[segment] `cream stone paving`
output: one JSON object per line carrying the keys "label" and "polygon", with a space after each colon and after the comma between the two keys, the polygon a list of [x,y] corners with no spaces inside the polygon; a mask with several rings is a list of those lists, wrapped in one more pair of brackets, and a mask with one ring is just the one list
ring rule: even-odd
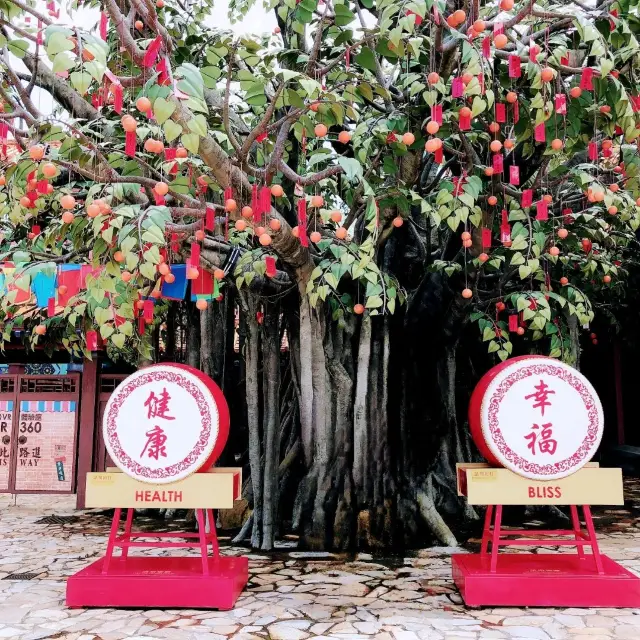
{"label": "cream stone paving", "polygon": [[[247,555],[250,559],[250,582],[233,611],[166,610],[68,609],[64,606],[65,579],[105,553],[109,520],[104,512],[75,512],[73,496],[19,496],[15,506],[11,497],[0,495],[0,639],[21,640],[59,639],[64,640],[144,640],[163,638],[167,640],[558,640],[640,640],[640,609],[531,609],[509,608],[466,609],[451,580],[450,548],[429,548],[404,557],[380,559],[366,553],[353,556],[326,553],[316,554],[296,551],[292,542],[270,555],[248,553],[248,549],[224,545],[223,552],[230,555]],[[640,570],[640,526],[635,509],[602,512],[599,537],[603,551],[632,570]],[[75,522],[53,525],[37,523],[44,515],[76,516]],[[14,573],[37,572],[37,578],[27,581],[4,578]],[[149,529],[159,525],[142,514],[135,522],[144,521]],[[152,556],[166,552],[154,549]],[[631,494],[639,494],[634,484]]]}

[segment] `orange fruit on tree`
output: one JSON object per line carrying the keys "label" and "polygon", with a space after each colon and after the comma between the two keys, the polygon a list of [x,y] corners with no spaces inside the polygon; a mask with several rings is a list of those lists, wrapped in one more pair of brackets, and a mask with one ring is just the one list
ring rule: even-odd
{"label": "orange fruit on tree", "polygon": [[568,230],[564,228],[560,228],[559,230],[558,228],[557,234],[560,239],[566,239],[566,238],[568,235]]}
{"label": "orange fruit on tree", "polygon": [[271,236],[268,233],[264,232],[266,233],[262,233],[259,237],[259,241],[262,246],[267,246],[271,244],[272,240]]}
{"label": "orange fruit on tree", "polygon": [[171,284],[176,281],[176,276],[172,273],[168,273],[163,278],[166,283]]}
{"label": "orange fruit on tree", "polygon": [[35,327],[34,332],[38,335],[44,335],[46,332],[46,327],[44,324],[40,324]]}
{"label": "orange fruit on tree", "polygon": [[254,231],[255,235],[260,236],[265,233],[266,229],[262,226],[257,226]]}
{"label": "orange fruit on tree", "polygon": [[151,108],[151,102],[148,97],[142,96],[137,99],[136,104],[136,108],[140,111],[144,113],[148,112]]}
{"label": "orange fruit on tree", "polygon": [[244,231],[247,227],[247,223],[242,219],[240,219],[235,222],[235,229],[240,232]]}
{"label": "orange fruit on tree", "polygon": [[99,215],[101,211],[99,206],[94,203],[93,203],[89,205],[88,204],[86,211],[87,211],[87,215],[91,218],[95,218]]}
{"label": "orange fruit on tree", "polygon": [[316,231],[314,231],[309,235],[310,239],[313,243],[317,243],[321,240],[321,236],[320,232]]}
{"label": "orange fruit on tree", "polygon": [[34,145],[29,148],[29,155],[32,160],[37,161],[41,160],[44,155],[44,146],[40,145]]}
{"label": "orange fruit on tree", "polygon": [[541,80],[544,82],[551,82],[554,78],[554,71],[550,67],[546,67],[541,70]]}
{"label": "orange fruit on tree", "polygon": [[163,8],[165,4],[164,1],[165,0],[156,0],[156,7],[159,8]]}
{"label": "orange fruit on tree", "polygon": [[434,135],[439,131],[440,127],[438,123],[434,121],[430,121],[426,126],[426,129],[429,134]]}
{"label": "orange fruit on tree", "polygon": [[315,102],[310,105],[310,110],[314,112],[318,112],[320,104],[317,102]]}
{"label": "orange fruit on tree", "polygon": [[488,128],[491,133],[497,133],[500,131],[500,127],[499,123],[495,122],[493,122],[489,124]]}
{"label": "orange fruit on tree", "polygon": [[472,240],[470,239],[466,240],[463,240],[462,245],[463,243],[463,247],[468,248],[470,248],[472,245]]}
{"label": "orange fruit on tree", "polygon": [[141,31],[144,27],[144,25],[142,21],[140,20],[136,20],[134,24],[135,28],[139,31]]}
{"label": "orange fruit on tree", "polygon": [[62,215],[61,219],[64,224],[70,224],[73,222],[74,218],[74,214],[69,211],[65,211]]}
{"label": "orange fruit on tree", "polygon": [[132,132],[136,131],[137,126],[137,122],[134,117],[129,114],[125,114],[121,119],[121,124],[124,130],[128,132]]}
{"label": "orange fruit on tree", "polygon": [[494,206],[497,204],[498,200],[496,196],[493,195],[488,197],[487,201],[489,205]]}
{"label": "orange fruit on tree", "polygon": [[404,223],[404,219],[400,216],[396,216],[393,220],[392,222],[393,226],[397,228],[401,227]]}
{"label": "orange fruit on tree", "polygon": [[608,212],[610,215],[614,215],[617,214],[618,210],[616,206],[613,205],[608,208]]}
{"label": "orange fruit on tree", "polygon": [[298,226],[297,225],[293,227],[292,226],[291,232],[294,237],[298,238],[300,230]]}
{"label": "orange fruit on tree", "polygon": [[476,33],[482,33],[486,28],[485,22],[482,20],[477,20],[473,23],[472,28]]}
{"label": "orange fruit on tree", "polygon": [[470,108],[465,106],[460,109],[459,113],[460,117],[469,117],[473,114]]}
{"label": "orange fruit on tree", "polygon": [[548,194],[545,194],[543,197],[543,201],[547,203],[548,204],[550,204],[552,201],[553,200],[552,195]]}
{"label": "orange fruit on tree", "polygon": [[427,79],[428,83],[432,85],[434,85],[438,83],[440,79],[440,75],[436,72],[432,72],[428,74]]}
{"label": "orange fruit on tree", "polygon": [[158,272],[163,276],[169,273],[170,272],[170,268],[168,264],[166,263],[161,263],[158,267]]}
{"label": "orange fruit on tree", "polygon": [[241,215],[245,218],[251,218],[253,215],[253,211],[251,207],[249,206],[245,206],[242,208]]}
{"label": "orange fruit on tree", "polygon": [[225,271],[219,268],[218,268],[216,269],[215,269],[213,274],[215,279],[220,280],[224,279],[225,275]]}
{"label": "orange fruit on tree", "polygon": [[552,256],[556,257],[560,254],[560,250],[557,246],[553,246],[549,248],[549,254]]}
{"label": "orange fruit on tree", "polygon": [[344,227],[338,227],[340,228],[336,229],[335,234],[338,239],[344,240],[347,236],[347,229]]}
{"label": "orange fruit on tree", "polygon": [[4,175],[0,175],[0,186],[2,186],[6,185],[6,177]]}
{"label": "orange fruit on tree", "polygon": [[351,133],[348,131],[341,131],[338,136],[338,139],[340,143],[345,144],[349,143],[351,140]]}
{"label": "orange fruit on tree", "polygon": [[53,185],[49,183],[48,185],[47,183],[46,193],[49,194],[53,193],[54,189]]}
{"label": "orange fruit on tree", "polygon": [[69,288],[65,285],[60,285],[58,288],[58,293],[63,296],[67,293],[68,289]]}
{"label": "orange fruit on tree", "polygon": [[599,108],[600,113],[607,114],[611,112],[611,107],[608,105],[604,105]]}
{"label": "orange fruit on tree", "polygon": [[484,170],[484,172],[485,176],[490,177],[494,175],[494,171],[493,167],[486,167]]}
{"label": "orange fruit on tree", "polygon": [[613,192],[617,192],[619,189],[619,185],[616,183],[611,183],[613,184],[609,185],[609,189]]}
{"label": "orange fruit on tree", "polygon": [[203,299],[198,299],[196,302],[196,308],[201,311],[206,310],[208,306],[208,304],[207,300]]}
{"label": "orange fruit on tree", "polygon": [[317,137],[321,138],[326,136],[328,131],[328,130],[325,124],[319,123],[314,128],[314,132]]}
{"label": "orange fruit on tree", "polygon": [[196,267],[190,266],[189,266],[186,271],[186,279],[190,280],[194,280],[198,278],[199,276],[199,271]]}
{"label": "orange fruit on tree", "polygon": [[281,227],[281,224],[280,220],[276,218],[272,218],[269,223],[269,226],[271,230],[275,231],[279,231]]}
{"label": "orange fruit on tree", "polygon": [[411,146],[415,141],[415,136],[414,134],[410,132],[406,132],[402,137],[402,142],[407,146]]}
{"label": "orange fruit on tree", "polygon": [[561,139],[555,138],[557,139],[552,140],[551,145],[552,149],[555,150],[561,150],[563,147],[563,142]]}
{"label": "orange fruit on tree", "polygon": [[505,149],[509,149],[509,150],[514,148],[515,144],[514,140],[510,139],[506,139],[504,142],[504,145]]}
{"label": "orange fruit on tree", "polygon": [[27,196],[23,196],[20,198],[20,202],[21,206],[26,207],[30,207],[32,202]]}
{"label": "orange fruit on tree", "polygon": [[43,175],[47,178],[51,178],[55,176],[57,174],[57,170],[55,165],[51,163],[47,163],[42,166],[42,171]]}
{"label": "orange fruit on tree", "polygon": [[225,210],[228,212],[232,212],[237,210],[237,204],[235,200],[236,199],[231,198],[226,200],[225,205]]}
{"label": "orange fruit on tree", "polygon": [[566,286],[567,285],[569,281],[568,278],[563,276],[563,277],[560,278],[560,283],[562,286]]}
{"label": "orange fruit on tree", "polygon": [[183,159],[188,157],[188,150],[184,147],[181,146],[176,148],[176,158],[178,158]]}
{"label": "orange fruit on tree", "polygon": [[518,327],[516,333],[521,336],[524,335],[525,331],[526,330],[522,327]]}
{"label": "orange fruit on tree", "polygon": [[516,92],[510,91],[509,91],[506,96],[506,100],[507,102],[512,104],[518,101],[518,95]]}
{"label": "orange fruit on tree", "polygon": [[169,191],[169,186],[167,183],[160,181],[161,182],[157,182],[153,188],[156,193],[161,196],[162,196],[166,195]]}
{"label": "orange fruit on tree", "polygon": [[205,233],[204,231],[200,229],[195,232],[195,236],[196,240],[201,241],[205,239]]}
{"label": "orange fruit on tree", "polygon": [[461,235],[461,240],[464,241],[472,239],[470,238],[472,237],[470,232],[466,231],[463,231]]}
{"label": "orange fruit on tree", "polygon": [[612,279],[610,275],[609,276],[608,274],[603,277],[603,282],[607,284],[611,282]]}
{"label": "orange fruit on tree", "polygon": [[125,256],[123,252],[120,250],[116,250],[113,255],[113,259],[117,262],[121,263],[125,260]]}
{"label": "orange fruit on tree", "polygon": [[467,288],[464,288],[461,293],[462,297],[466,299],[470,299],[473,295],[473,293],[471,289]]}
{"label": "orange fruit on tree", "polygon": [[314,195],[313,197],[312,195],[310,202],[310,206],[318,208],[319,207],[323,206],[324,202],[324,200],[322,196],[318,195]]}
{"label": "orange fruit on tree", "polygon": [[498,49],[503,49],[508,43],[508,39],[506,35],[504,34],[499,34],[494,37],[494,46]]}
{"label": "orange fruit on tree", "polygon": [[455,22],[456,26],[461,24],[465,22],[466,18],[466,13],[462,10],[456,10],[452,15],[452,17]]}
{"label": "orange fruit on tree", "polygon": [[279,184],[275,184],[271,186],[271,193],[274,197],[279,198],[283,196],[284,192],[283,187]]}
{"label": "orange fruit on tree", "polygon": [[121,275],[121,278],[123,282],[127,283],[132,279],[132,275],[131,272],[127,271],[123,271]]}
{"label": "orange fruit on tree", "polygon": [[483,263],[487,261],[489,259],[489,255],[487,253],[483,252],[478,257],[479,262]]}
{"label": "orange fruit on tree", "polygon": [[493,140],[490,144],[490,150],[495,153],[499,153],[502,148],[502,143],[498,140]]}
{"label": "orange fruit on tree", "polygon": [[60,199],[60,203],[63,208],[67,209],[71,209],[75,207],[76,201],[74,197],[69,194],[64,194]]}
{"label": "orange fruit on tree", "polygon": [[442,141],[438,138],[432,138],[425,143],[425,148],[428,152],[433,153],[439,150],[442,146]]}
{"label": "orange fruit on tree", "polygon": [[359,303],[355,305],[354,304],[353,310],[355,314],[359,315],[363,314],[365,309],[363,305]]}
{"label": "orange fruit on tree", "polygon": [[514,0],[501,0],[500,4],[500,8],[503,10],[508,11],[512,9],[514,5]]}
{"label": "orange fruit on tree", "polygon": [[331,212],[330,217],[331,221],[338,223],[342,220],[342,214],[339,210],[335,210]]}
{"label": "orange fruit on tree", "polygon": [[575,86],[571,88],[569,92],[571,97],[574,98],[578,98],[582,95],[582,90],[579,86]]}

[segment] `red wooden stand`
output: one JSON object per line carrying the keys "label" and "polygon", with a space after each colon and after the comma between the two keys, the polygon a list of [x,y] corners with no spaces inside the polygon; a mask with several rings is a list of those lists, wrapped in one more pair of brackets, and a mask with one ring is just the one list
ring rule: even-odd
{"label": "red wooden stand", "polygon": [[[542,606],[565,607],[640,607],[640,578],[600,553],[589,505],[582,506],[586,530],[582,529],[577,506],[571,505],[572,530],[502,530],[502,505],[487,507],[480,554],[456,554],[452,556],[453,578],[466,604],[470,606]],[[577,546],[577,554],[499,554],[499,547],[532,545]],[[591,554],[585,554],[585,547],[591,547]]]}
{"label": "red wooden stand", "polygon": [[[124,533],[118,536],[122,509],[116,508],[114,514],[105,556],[69,578],[67,582],[67,607],[210,608],[231,610],[248,580],[248,559],[244,557],[220,557],[213,509],[196,509],[198,533],[174,532],[164,533],[132,532],[134,509],[127,509]],[[176,548],[200,548],[200,557],[157,557],[128,556],[131,547],[143,547],[159,549]],[[139,541],[140,538],[158,538],[157,542]],[[165,541],[169,538],[186,538],[188,541]],[[115,557],[113,552],[116,547],[121,548],[121,554]],[[211,532],[205,533],[207,520]],[[212,555],[207,551],[210,543],[212,548]]]}

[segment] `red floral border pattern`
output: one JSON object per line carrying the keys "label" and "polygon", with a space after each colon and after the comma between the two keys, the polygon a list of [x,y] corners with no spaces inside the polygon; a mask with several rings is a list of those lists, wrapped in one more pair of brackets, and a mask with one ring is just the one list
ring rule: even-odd
{"label": "red floral border pattern", "polygon": [[[141,478],[145,478],[150,480],[171,478],[190,468],[199,461],[203,462],[214,446],[216,442],[210,442],[212,428],[211,410],[208,402],[201,390],[193,381],[182,374],[174,371],[160,371],[156,370],[140,376],[115,390],[116,397],[109,407],[110,411],[106,417],[107,423],[107,428],[106,432],[112,455],[132,473]],[[166,381],[176,384],[188,392],[196,401],[202,420],[202,430],[195,446],[184,459],[168,467],[153,469],[140,464],[131,458],[122,448],[116,429],[116,419],[125,400],[135,389],[147,384],[162,381]]]}
{"label": "red floral border pattern", "polygon": [[[567,369],[549,364],[536,364],[520,367],[504,379],[489,399],[488,420],[487,425],[491,439],[492,449],[496,449],[504,464],[520,471],[541,476],[547,476],[570,473],[589,461],[601,438],[601,425],[598,401],[580,378]],[[541,375],[548,374],[565,381],[579,393],[587,410],[589,422],[586,436],[577,451],[571,456],[555,463],[543,465],[529,462],[517,454],[507,445],[498,422],[498,413],[500,405],[506,394],[514,384],[528,377]]]}

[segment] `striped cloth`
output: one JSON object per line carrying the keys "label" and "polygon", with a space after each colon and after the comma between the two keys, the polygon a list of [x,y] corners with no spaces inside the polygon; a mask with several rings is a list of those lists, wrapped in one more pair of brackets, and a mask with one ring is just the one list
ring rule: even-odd
{"label": "striped cloth", "polygon": [[21,412],[76,412],[76,401],[20,401],[20,408]]}
{"label": "striped cloth", "polygon": [[6,401],[0,401],[0,411],[13,411],[13,408],[14,402],[5,400]]}

